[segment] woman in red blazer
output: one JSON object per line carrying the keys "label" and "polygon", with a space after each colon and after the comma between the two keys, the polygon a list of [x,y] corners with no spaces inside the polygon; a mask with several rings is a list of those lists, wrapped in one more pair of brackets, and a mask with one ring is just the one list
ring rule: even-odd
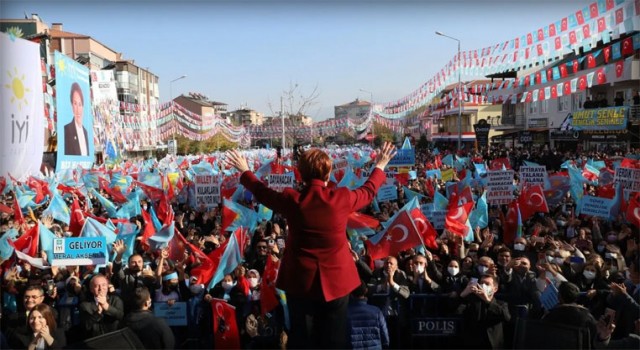
{"label": "woman in red blazer", "polygon": [[[347,348],[347,309],[349,293],[361,284],[346,238],[347,219],[351,213],[365,207],[371,202],[385,178],[384,169],[396,152],[395,146],[386,142],[377,154],[375,168],[366,182],[359,188],[352,191],[345,187],[327,188],[332,165],[331,158],[323,151],[316,149],[307,150],[299,159],[298,169],[305,186],[300,192],[293,189],[286,189],[281,193],[270,189],[250,171],[246,159],[238,152],[234,150],[227,152],[226,162],[242,173],[240,181],[255,197],[260,203],[281,214],[287,219],[289,231],[276,286],[286,292],[291,324],[288,340],[288,348]],[[307,325],[307,316],[311,316],[313,324]]]}

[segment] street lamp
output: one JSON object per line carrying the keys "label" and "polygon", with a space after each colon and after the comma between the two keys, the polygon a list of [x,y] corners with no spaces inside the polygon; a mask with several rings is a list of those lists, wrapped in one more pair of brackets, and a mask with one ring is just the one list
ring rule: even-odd
{"label": "street lamp", "polygon": [[[175,120],[175,118],[173,108],[173,102],[172,85],[175,81],[183,79],[187,77],[187,75],[183,75],[179,77],[170,81],[170,91],[171,111],[172,115],[174,122]],[[173,134],[173,139],[174,147],[176,147],[175,140],[175,134],[177,130],[178,129],[176,129]]]}
{"label": "street lamp", "polygon": [[374,133],[375,125],[373,115],[373,106],[374,108],[373,101],[373,96],[372,92],[363,89],[359,89],[359,91],[367,93],[371,94],[370,95],[370,112],[372,119],[371,123],[372,143],[372,145],[375,137],[375,131]]}
{"label": "street lamp", "polygon": [[461,150],[462,144],[462,129],[461,125],[462,115],[462,92],[461,73],[460,64],[461,60],[460,53],[460,40],[456,38],[446,35],[440,31],[436,31],[435,34],[441,36],[457,41],[458,45],[458,57],[457,55],[458,65],[457,69],[458,71],[458,100],[459,108],[457,125],[458,127],[458,144],[457,146],[458,150]]}

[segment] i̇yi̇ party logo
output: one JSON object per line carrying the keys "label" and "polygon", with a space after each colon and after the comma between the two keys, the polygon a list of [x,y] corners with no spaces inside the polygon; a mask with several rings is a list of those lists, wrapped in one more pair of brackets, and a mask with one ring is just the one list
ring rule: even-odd
{"label": "i\u0307yi\u0307 party logo", "polygon": [[[25,75],[19,73],[17,68],[14,68],[13,72],[10,70],[6,71],[10,82],[3,86],[11,91],[10,103],[15,106],[19,112],[23,110],[21,109],[29,105],[26,95],[32,92],[30,88],[26,87],[24,83]],[[29,117],[27,114],[24,119],[20,116],[16,117],[14,113],[11,113],[11,143],[13,144],[17,142],[22,144],[24,136],[24,142],[27,141],[29,129]]]}

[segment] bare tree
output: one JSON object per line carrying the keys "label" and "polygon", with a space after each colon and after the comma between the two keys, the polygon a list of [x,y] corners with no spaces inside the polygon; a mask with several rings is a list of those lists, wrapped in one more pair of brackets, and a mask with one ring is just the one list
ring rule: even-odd
{"label": "bare tree", "polygon": [[[308,109],[317,104],[317,100],[320,95],[318,89],[317,83],[311,92],[306,95],[302,93],[299,84],[291,82],[290,83],[288,90],[283,91],[282,100],[283,98],[283,110],[281,111],[285,116],[293,115],[297,116],[306,115]],[[273,116],[277,115],[274,110],[272,102],[269,99],[268,106]]]}

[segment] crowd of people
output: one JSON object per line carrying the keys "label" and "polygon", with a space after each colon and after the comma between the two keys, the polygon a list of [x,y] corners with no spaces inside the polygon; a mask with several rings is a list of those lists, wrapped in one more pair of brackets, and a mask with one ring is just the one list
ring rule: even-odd
{"label": "crowd of people", "polygon": [[[438,230],[437,249],[418,246],[381,259],[371,259],[366,246],[350,239],[345,232],[332,238],[339,247],[335,252],[327,250],[322,263],[304,260],[304,245],[334,245],[321,240],[307,241],[294,235],[303,221],[317,221],[318,227],[334,226],[338,214],[301,217],[294,207],[268,199],[259,184],[249,182],[244,174],[239,181],[257,193],[238,202],[257,211],[259,202],[278,209],[269,220],[261,220],[242,244],[243,260],[213,286],[191,274],[201,263],[189,247],[194,247],[209,257],[228,243],[234,234],[223,230],[223,205],[209,209],[194,208],[177,196],[171,200],[176,232],[185,238],[184,256],[177,256],[168,245],[155,250],[141,239],[147,223],[143,214],[128,219],[141,233],[132,248],[119,238],[110,246],[112,261],[103,266],[51,266],[42,250],[43,266],[35,266],[13,254],[2,262],[2,349],[59,349],[128,327],[136,334],[145,348],[216,348],[216,333],[235,328],[241,348],[283,348],[316,347],[324,339],[338,336],[326,333],[337,326],[325,308],[346,308],[347,318],[343,325],[346,348],[510,348],[519,342],[521,321],[541,322],[551,329],[569,326],[583,331],[591,347],[637,349],[640,345],[640,228],[620,217],[613,221],[575,214],[575,199],[568,193],[556,204],[524,221],[522,233],[510,241],[503,236],[506,206],[490,205],[487,227],[475,227],[471,241],[445,230]],[[428,170],[450,168],[434,161],[449,151],[441,149],[416,149],[415,177],[397,184],[398,200],[369,204],[376,190],[339,210],[357,209],[381,223],[376,232],[408,202],[405,187],[420,195],[422,204],[433,202],[432,188],[446,196],[446,184],[440,179],[426,176]],[[555,150],[494,147],[462,154],[472,161],[464,167],[473,174],[477,169],[471,164],[506,157],[515,171],[527,161],[545,165],[549,173],[560,171],[566,161],[604,160],[629,154],[621,149],[608,152],[560,152]],[[0,237],[13,234],[12,242],[35,226],[44,225],[58,237],[69,237],[70,226],[43,213],[44,205],[24,216],[24,222],[17,222],[15,213],[4,210],[0,216]],[[288,279],[309,281],[302,290],[277,282],[287,295],[278,297],[277,307],[263,311],[265,294],[263,281],[280,260]],[[152,311],[157,304],[186,304],[186,325],[171,325]],[[347,249],[350,259],[340,264],[353,264],[354,275],[327,278],[327,270],[334,269],[342,249]],[[211,306],[213,300],[223,300],[235,308],[235,325],[224,324]],[[305,314],[323,315],[317,322],[328,323],[300,339],[300,330]],[[109,214],[100,201],[89,193],[92,217],[107,219]],[[418,329],[419,321],[444,320],[430,336]],[[314,180],[308,169],[299,169],[304,175],[296,187],[303,195]],[[17,193],[7,190],[0,199],[5,208],[13,208]],[[474,198],[480,198],[486,187],[476,183],[471,189]],[[151,211],[156,204],[149,199],[141,200],[143,211]],[[236,160],[232,165],[243,172],[240,153],[235,152]],[[347,289],[346,295],[330,295],[328,284],[335,290]],[[305,207],[305,198],[294,198],[291,205]],[[65,196],[70,208],[77,194]],[[363,168],[377,165],[375,156]],[[336,187],[327,180],[321,186]],[[585,184],[585,194],[593,190]],[[338,307],[333,300],[344,300]],[[110,193],[99,191],[107,199]]]}

